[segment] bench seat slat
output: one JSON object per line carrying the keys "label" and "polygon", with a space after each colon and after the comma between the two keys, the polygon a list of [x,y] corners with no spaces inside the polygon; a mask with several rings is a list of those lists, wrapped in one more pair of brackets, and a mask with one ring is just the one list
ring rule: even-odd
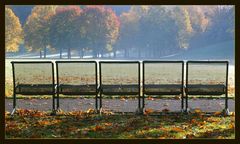
{"label": "bench seat slat", "polygon": [[194,84],[189,84],[191,85],[187,85],[186,89],[186,93],[190,95],[220,95],[225,94],[226,90],[225,92],[226,86],[222,84],[214,85],[210,85]]}
{"label": "bench seat slat", "polygon": [[132,85],[102,85],[101,88],[102,94],[113,95],[122,95],[124,94],[135,95],[139,94],[139,85],[135,84],[137,85],[134,84]]}
{"label": "bench seat slat", "polygon": [[146,84],[148,85],[144,85],[144,89],[143,92],[144,94],[159,95],[177,95],[182,93],[182,85],[180,84]]}
{"label": "bench seat slat", "polygon": [[55,92],[55,88],[53,88],[53,84],[18,84],[15,89],[16,94],[31,95],[43,95],[54,94]]}
{"label": "bench seat slat", "polygon": [[80,94],[85,95],[83,94],[88,95],[94,95],[98,93],[98,89],[97,89],[96,85],[93,84],[89,85],[70,85],[62,84],[60,85],[59,86],[59,94],[70,95],[82,95]]}

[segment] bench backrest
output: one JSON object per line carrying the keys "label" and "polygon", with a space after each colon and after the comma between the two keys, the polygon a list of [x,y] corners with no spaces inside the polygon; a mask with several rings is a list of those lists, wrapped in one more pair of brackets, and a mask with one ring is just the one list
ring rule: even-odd
{"label": "bench backrest", "polygon": [[100,61],[99,64],[100,85],[132,85],[132,84],[141,86],[140,85],[140,62],[136,61]]}
{"label": "bench backrest", "polygon": [[184,62],[182,61],[143,61],[143,85],[148,84],[160,85],[169,84],[178,84],[183,85],[184,71]]}
{"label": "bench backrest", "polygon": [[[18,87],[18,86],[23,88],[26,89],[29,87],[31,89],[32,93],[38,93],[38,90],[40,93],[44,93],[44,91],[49,92],[49,91],[54,92],[55,81],[54,78],[54,66],[53,62],[49,61],[17,61],[19,62],[12,61],[13,78],[14,90],[15,92],[15,88]],[[33,86],[31,87],[36,89],[32,89],[28,86]],[[38,86],[41,87],[41,88],[37,89]],[[37,86],[37,87],[33,87],[36,86]]]}
{"label": "bench backrest", "polygon": [[190,85],[190,84],[213,85],[223,85],[227,86],[228,80],[228,68],[229,62],[227,61],[188,61],[186,65],[186,86]]}
{"label": "bench backrest", "polygon": [[73,92],[73,93],[78,91],[82,93],[84,93],[84,89],[88,88],[81,87],[83,88],[83,90],[79,90],[82,88],[76,86],[88,86],[94,88],[94,91],[97,91],[98,82],[97,81],[97,65],[96,61],[56,61],[56,65],[57,85],[60,86],[69,86],[69,88],[67,89],[70,93]]}

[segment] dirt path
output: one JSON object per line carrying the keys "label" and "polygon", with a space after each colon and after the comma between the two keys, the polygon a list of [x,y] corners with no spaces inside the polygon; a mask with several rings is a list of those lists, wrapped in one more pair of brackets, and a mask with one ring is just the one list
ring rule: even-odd
{"label": "dirt path", "polygon": [[[64,111],[71,111],[86,110],[90,108],[95,108],[95,99],[77,98],[63,98],[65,99],[60,99],[60,108]],[[108,109],[115,111],[133,112],[137,109],[138,103],[137,99],[128,99],[124,100],[116,99],[103,99],[103,108]],[[195,108],[199,108],[203,111],[209,112],[214,111],[221,111],[224,107],[225,103],[224,99],[217,99],[213,100],[205,99],[190,99],[189,102],[189,108],[193,109]],[[150,108],[154,110],[160,110],[167,109],[171,111],[179,111],[181,107],[181,102],[180,100],[170,99],[155,99],[153,100],[145,100],[146,106],[145,104],[145,108]],[[50,111],[52,107],[52,99],[18,99],[17,102],[17,106],[18,108],[29,109],[35,109],[43,111]],[[5,111],[9,111],[9,113],[12,109],[12,99],[5,99]],[[235,100],[231,99],[230,99],[228,103],[229,105],[229,110],[231,111],[235,111]]]}

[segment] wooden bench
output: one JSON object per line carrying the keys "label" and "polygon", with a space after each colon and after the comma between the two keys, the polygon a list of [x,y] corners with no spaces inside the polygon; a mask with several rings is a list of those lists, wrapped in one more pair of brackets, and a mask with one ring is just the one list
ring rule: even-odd
{"label": "wooden bench", "polygon": [[[99,88],[97,78],[97,65],[96,61],[56,61],[57,81],[57,109],[61,108],[60,107],[59,100],[59,96],[60,94],[65,95],[80,95],[78,96],[85,95],[95,95],[95,108],[97,111],[98,107],[98,96]],[[89,84],[89,81],[84,79],[87,75],[92,77],[93,78],[91,82]],[[74,80],[77,82],[70,83]],[[66,80],[64,82],[64,76]]]}
{"label": "wooden bench", "polygon": [[[225,94],[225,107],[224,111],[228,114],[229,113],[228,106],[228,70],[229,62],[227,61],[188,61],[186,65],[186,86],[185,90],[186,96],[186,111],[190,111],[188,109],[188,95],[221,95]],[[191,74],[189,74],[193,66],[198,67],[198,65],[201,66],[201,65],[206,67],[207,66],[211,66],[212,69],[218,65],[224,68],[220,69],[214,73],[214,71],[204,75],[207,75],[211,77],[215,77],[213,76],[217,74],[215,73],[220,71],[224,74],[221,77],[225,78],[224,79],[220,81],[219,79],[217,82],[208,82],[208,78],[207,80],[206,78],[200,81],[199,80],[201,76],[201,73],[205,73],[203,69],[197,70],[198,75],[197,73],[196,75],[192,76],[194,78],[190,78]]]}
{"label": "wooden bench", "polygon": [[[158,96],[165,95],[170,95],[168,96],[175,95],[181,95],[181,111],[183,111],[184,105],[183,94],[184,96],[183,89],[184,67],[184,62],[182,61],[143,61],[143,102],[143,108],[145,108],[145,95],[160,95]],[[159,84],[154,84],[155,80],[150,80],[149,81],[148,76],[152,75],[154,72],[156,76],[154,76],[157,81],[157,79],[159,80]],[[174,72],[174,76],[169,76],[169,72],[170,72],[174,70],[173,68],[177,69]],[[159,66],[161,69],[161,66],[165,66],[164,67],[165,74],[162,73],[163,69],[158,70]],[[169,78],[167,82],[161,82],[165,79],[165,77]],[[146,69],[147,66],[151,66],[151,68]]]}
{"label": "wooden bench", "polygon": [[11,113],[12,116],[16,110],[16,105],[17,107],[16,101],[17,97],[16,96],[17,94],[26,95],[52,95],[52,114],[55,114],[55,102],[56,86],[54,78],[54,64],[50,61],[21,61],[15,62],[17,61],[12,61],[13,81],[13,110]]}

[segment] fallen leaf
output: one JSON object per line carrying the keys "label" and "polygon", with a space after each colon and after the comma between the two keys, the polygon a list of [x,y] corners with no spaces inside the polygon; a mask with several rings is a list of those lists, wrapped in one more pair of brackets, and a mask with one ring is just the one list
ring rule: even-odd
{"label": "fallen leaf", "polygon": [[88,109],[86,113],[89,114],[95,113],[93,112],[96,110],[89,108],[91,109]]}
{"label": "fallen leaf", "polygon": [[174,127],[173,129],[172,127],[172,131],[179,132],[183,132],[184,130],[183,129],[178,127]]}
{"label": "fallen leaf", "polygon": [[235,127],[234,124],[229,124],[229,128],[232,129],[236,128]]}
{"label": "fallen leaf", "polygon": [[230,112],[230,116],[235,116],[235,112]]}
{"label": "fallen leaf", "polygon": [[196,113],[201,113],[202,112],[201,109],[197,108],[193,111]]}
{"label": "fallen leaf", "polygon": [[104,129],[102,126],[96,125],[94,129],[92,130],[96,131],[100,131]]}
{"label": "fallen leaf", "polygon": [[153,113],[153,109],[145,109],[145,110],[144,114],[149,115],[147,114]]}
{"label": "fallen leaf", "polygon": [[48,121],[44,120],[42,121],[38,121],[37,124],[44,126],[45,125],[49,125],[51,123]]}
{"label": "fallen leaf", "polygon": [[179,100],[181,99],[181,96],[177,95],[174,97],[174,99]]}
{"label": "fallen leaf", "polygon": [[105,126],[112,126],[114,124],[112,123],[104,123]]}
{"label": "fallen leaf", "polygon": [[222,114],[222,112],[218,112],[220,111],[216,112],[212,115],[218,116]]}
{"label": "fallen leaf", "polygon": [[163,109],[162,112],[169,112],[171,110],[167,109]]}
{"label": "fallen leaf", "polygon": [[197,120],[193,119],[191,121],[192,125],[194,123],[196,123],[196,121]]}
{"label": "fallen leaf", "polygon": [[155,100],[152,96],[148,96],[147,99],[148,100],[153,100],[151,101]]}

